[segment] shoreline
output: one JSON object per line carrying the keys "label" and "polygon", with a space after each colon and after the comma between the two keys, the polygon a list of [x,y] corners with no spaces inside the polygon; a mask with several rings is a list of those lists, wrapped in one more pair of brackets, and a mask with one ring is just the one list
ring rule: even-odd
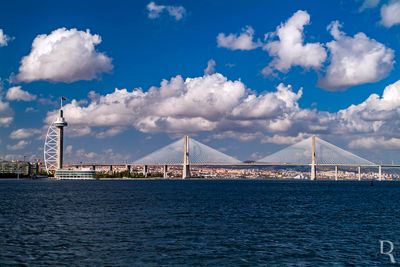
{"label": "shoreline", "polygon": [[44,177],[39,179],[23,178],[0,178],[0,181],[16,181],[20,180],[25,181],[39,181],[43,180],[62,181],[183,181],[187,180],[192,181],[288,181],[295,182],[293,181],[304,182],[370,182],[374,181],[379,182],[400,182],[400,180],[387,180],[379,181],[375,179],[364,179],[360,181],[357,179],[344,179],[335,181],[331,179],[320,179],[314,180],[306,179],[284,178],[230,178],[188,178],[184,179],[180,178],[165,178],[161,177],[141,178],[108,178],[86,179],[81,179],[77,178],[73,179],[55,179],[51,177]]}

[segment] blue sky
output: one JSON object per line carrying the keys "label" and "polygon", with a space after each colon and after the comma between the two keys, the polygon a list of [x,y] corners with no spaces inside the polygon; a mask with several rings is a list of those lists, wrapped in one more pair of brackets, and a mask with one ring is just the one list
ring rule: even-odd
{"label": "blue sky", "polygon": [[[398,1],[350,1],[164,1],[82,1],[14,1],[3,4],[0,26],[6,39],[0,50],[0,76],[3,82],[1,93],[0,118],[5,118],[0,126],[0,156],[7,158],[20,158],[24,155],[40,159],[44,133],[61,96],[67,96],[68,102],[79,101],[66,108],[66,118],[70,122],[65,143],[68,147],[67,161],[132,161],[188,132],[197,139],[241,159],[259,158],[314,133],[343,147],[375,161],[397,161],[396,149],[400,149],[400,137],[397,132],[399,104],[395,94],[400,88],[397,84],[399,73],[396,62],[400,40],[396,9]],[[169,81],[178,75],[182,77],[182,85],[166,85],[165,89],[183,97],[179,100],[161,93],[160,84],[163,79]],[[301,34],[300,49],[290,48],[285,52],[282,38],[293,38],[297,30]],[[210,97],[203,110],[190,108],[195,98]],[[157,93],[137,97],[138,87],[146,94],[151,86]],[[206,75],[204,71],[210,59],[216,63]],[[381,96],[388,85],[394,86],[384,100]],[[43,34],[38,50],[31,45]],[[115,88],[128,90],[126,94],[115,95]],[[238,37],[249,37],[250,43],[239,43]],[[334,26],[327,28],[331,23],[341,32],[335,37],[333,32]],[[47,42],[52,38],[58,37],[61,44]],[[377,99],[365,102],[372,94],[378,94]],[[257,108],[245,105],[251,98]],[[279,96],[276,89],[281,83],[283,90]],[[337,51],[328,44],[336,40]],[[109,98],[102,102],[95,102],[108,94]],[[98,114],[110,114],[103,121]],[[277,28],[287,31],[280,37]],[[84,50],[88,43],[94,50]],[[358,75],[352,72],[363,72],[362,78]],[[278,52],[271,48],[275,42]],[[22,62],[23,57],[29,57],[29,61]],[[270,72],[262,72],[267,65]],[[245,89],[235,87],[235,82]],[[356,44],[363,47],[357,51]],[[344,71],[349,77],[342,77]]]}

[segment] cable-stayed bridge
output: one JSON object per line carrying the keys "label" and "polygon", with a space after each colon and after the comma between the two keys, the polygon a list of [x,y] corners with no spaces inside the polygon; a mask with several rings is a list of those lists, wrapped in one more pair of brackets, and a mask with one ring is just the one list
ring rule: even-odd
{"label": "cable-stayed bridge", "polygon": [[190,165],[210,166],[233,165],[240,165],[243,163],[236,159],[186,136],[181,139],[154,152],[134,162],[135,165],[144,165],[144,173],[147,173],[147,165],[164,165],[164,176],[166,176],[168,165],[183,165],[182,178],[190,177]]}
{"label": "cable-stayed bridge", "polygon": [[[396,165],[387,165],[377,164],[336,146],[316,136],[312,136],[295,144],[289,146],[279,151],[254,162],[246,163],[208,146],[192,138],[185,137],[155,151],[142,158],[137,160],[131,164],[125,164],[130,171],[130,165],[143,167],[143,175],[147,175],[149,166],[163,166],[164,176],[166,179],[168,170],[168,166],[182,166],[182,179],[191,177],[190,170],[190,166],[306,166],[310,167],[310,180],[317,179],[317,166],[323,167],[330,166],[334,168],[335,172],[335,180],[338,180],[338,171],[339,167],[358,167],[358,179],[361,180],[361,168],[377,168],[378,180],[382,180],[382,167],[400,167]],[[83,164],[86,166],[91,166],[95,167],[98,164]],[[99,164],[100,167],[106,164]],[[121,166],[122,164],[113,164]],[[112,164],[109,169],[112,170]]]}
{"label": "cable-stayed bridge", "polygon": [[142,158],[135,161],[134,163],[140,165],[180,165],[185,164],[185,152],[187,155],[187,159],[191,165],[237,165],[242,163],[241,161],[199,142],[192,138],[186,136]]}
{"label": "cable-stayed bridge", "polygon": [[275,153],[258,160],[257,162],[273,165],[308,165],[314,163],[318,165],[339,166],[376,166],[376,164],[370,161],[360,157],[350,152],[340,148],[315,136],[313,136],[289,146]]}
{"label": "cable-stayed bridge", "polygon": [[317,178],[317,166],[331,166],[335,168],[335,179],[338,179],[338,167],[358,167],[358,176],[361,180],[361,167],[378,167],[378,176],[381,180],[381,166],[358,156],[325,141],[315,136],[306,139],[300,142],[283,149],[273,154],[252,163],[244,163],[230,156],[216,150],[193,139],[187,136],[142,158],[132,163],[135,165],[142,165],[145,174],[149,165],[164,165],[164,176],[166,176],[168,165],[183,165],[182,178],[190,177],[190,165],[213,166],[250,166],[254,165],[261,166],[310,166],[310,178],[313,180]]}

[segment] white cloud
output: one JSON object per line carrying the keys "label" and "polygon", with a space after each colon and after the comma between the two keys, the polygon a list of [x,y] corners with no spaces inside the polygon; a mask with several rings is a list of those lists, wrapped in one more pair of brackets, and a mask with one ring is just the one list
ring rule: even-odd
{"label": "white cloud", "polygon": [[370,95],[365,101],[357,105],[352,105],[347,108],[337,112],[335,120],[336,127],[332,128],[332,132],[336,134],[349,136],[350,140],[349,146],[354,148],[358,147],[362,147],[366,148],[380,145],[385,146],[391,144],[395,145],[396,139],[400,137],[398,130],[400,126],[400,120],[398,120],[398,114],[400,114],[400,80],[386,87],[381,97],[375,94]]}
{"label": "white cloud", "polygon": [[282,84],[278,84],[276,92],[269,92],[258,96],[255,94],[250,94],[246,96],[240,104],[233,109],[232,114],[234,117],[246,119],[272,119],[279,118],[279,114],[290,112],[290,111],[299,109],[297,101],[301,98],[302,94],[302,88],[296,93],[294,93],[291,86],[286,86]]}
{"label": "white cloud", "polygon": [[16,143],[17,144],[12,145],[8,145],[6,146],[8,150],[14,151],[16,150],[20,150],[24,148],[29,144],[31,143],[25,140],[21,140]]}
{"label": "white cloud", "polygon": [[204,74],[207,75],[214,74],[215,72],[216,61],[214,59],[210,59],[207,63],[207,66],[205,70],[204,68]]}
{"label": "white cloud", "polygon": [[25,110],[25,112],[29,113],[33,112],[37,112],[38,110],[36,108],[32,107],[27,107]]}
{"label": "white cloud", "polygon": [[380,0],[364,0],[362,4],[359,9],[360,12],[365,10],[368,9],[374,8],[378,6],[380,2]]}
{"label": "white cloud", "polygon": [[14,38],[9,36],[4,33],[3,29],[0,29],[0,47],[7,46],[9,41],[13,40]]}
{"label": "white cloud", "polygon": [[0,127],[6,127],[10,125],[13,120],[14,116],[14,112],[10,106],[8,102],[4,102],[0,97]]}
{"label": "white cloud", "polygon": [[[325,89],[334,91],[341,90],[357,85],[379,81],[386,77],[392,69],[394,64],[394,51],[384,45],[360,32],[352,36],[348,36],[340,30],[341,24],[337,21],[332,22],[327,28],[335,40],[324,44],[318,42],[310,43],[305,42],[304,27],[310,24],[310,16],[307,11],[298,10],[288,20],[277,27],[275,32],[266,33],[264,45],[259,41],[253,41],[254,31],[251,27],[244,28],[242,34],[228,34],[220,33],[217,37],[218,46],[234,50],[251,50],[261,46],[271,56],[272,60],[262,71],[263,76],[276,75],[276,71],[285,73],[295,66],[318,71],[319,77],[318,86]],[[366,0],[363,4],[363,8],[371,8],[379,4],[379,0]],[[400,1],[395,2],[391,1],[390,5],[399,4],[400,13]],[[400,15],[395,17],[400,19]]]}
{"label": "white cloud", "polygon": [[[263,69],[262,73],[267,76],[271,74],[275,70],[282,72],[287,72],[292,66],[300,66],[307,69],[311,68],[315,69],[319,69],[327,56],[326,52],[322,44],[318,43],[304,43],[304,27],[310,23],[310,15],[305,11],[299,10],[292,15],[286,22],[277,27],[276,32],[266,34],[268,42],[264,45],[263,49],[266,50],[273,59],[269,65]],[[272,41],[276,36],[279,40]]]}
{"label": "white cloud", "polygon": [[10,138],[13,139],[25,139],[31,137],[35,135],[41,134],[43,132],[39,129],[31,128],[23,128],[15,130],[10,133]]}
{"label": "white cloud", "polygon": [[101,37],[96,34],[92,35],[89,30],[85,31],[79,31],[74,28],[69,30],[65,28],[60,28],[47,35],[45,34],[39,35],[34,39],[31,52],[21,60],[21,64],[18,75],[16,77],[18,81],[29,82],[37,80],[43,80],[57,82],[72,82],[80,80],[90,80],[99,78],[101,73],[109,72],[113,69],[112,60],[105,54],[97,51],[95,47],[101,43]]}
{"label": "white cloud", "polygon": [[73,146],[71,145],[67,145],[64,153],[65,153],[66,156],[71,156],[73,153]]}
{"label": "white cloud", "polygon": [[23,90],[21,86],[17,86],[9,88],[6,94],[6,99],[10,101],[23,101],[27,102],[32,101],[37,99],[37,96],[28,92],[24,90]]}
{"label": "white cloud", "polygon": [[252,27],[250,26],[246,26],[239,35],[237,34],[232,34],[226,35],[223,33],[219,33],[217,37],[217,43],[218,47],[221,47],[226,48],[232,50],[252,50],[257,48],[261,46],[262,44],[259,40],[255,41],[253,40],[254,36],[254,31]]}
{"label": "white cloud", "polygon": [[97,152],[93,151],[88,151],[85,149],[79,149],[75,151],[71,145],[66,147],[65,155],[66,153],[66,161],[78,163],[79,162],[95,162],[118,163],[123,163],[121,162],[131,163],[132,159],[130,154],[123,154],[115,152],[111,149],[106,149]]}
{"label": "white cloud", "polygon": [[147,6],[148,16],[150,19],[154,19],[159,18],[164,11],[165,11],[176,20],[178,21],[182,19],[186,14],[186,9],[182,6],[161,5],[159,5],[154,2],[150,2]]}
{"label": "white cloud", "polygon": [[[257,95],[246,87],[241,81],[231,81],[222,75],[218,73],[195,78],[188,78],[184,80],[180,75],[168,80],[161,81],[161,87],[153,87],[147,92],[137,89],[130,91],[123,89],[117,89],[112,93],[103,96],[99,95],[93,97],[88,104],[74,100],[63,108],[70,125],[84,125],[88,127],[124,127],[131,126],[143,132],[163,132],[174,133],[212,131],[219,129],[226,131],[231,129],[246,128],[253,124],[262,129],[273,129],[274,125],[289,119],[300,110],[297,101],[301,96],[302,90],[294,94],[290,86],[279,85],[276,91]],[[54,120],[57,112],[50,112],[47,117],[47,124]]]}
{"label": "white cloud", "polygon": [[79,159],[92,160],[98,157],[98,154],[94,152],[88,152],[84,149],[78,149],[75,154],[76,154],[76,155]]}
{"label": "white cloud", "polygon": [[96,136],[97,138],[102,139],[115,136],[121,133],[127,129],[123,127],[112,127],[104,131],[97,133]]}
{"label": "white cloud", "polygon": [[[361,147],[361,141],[355,141],[362,138],[376,139],[375,143],[394,144],[399,135],[400,121],[397,116],[400,112],[400,80],[384,89],[382,96],[373,93],[363,102],[335,112],[326,112],[313,109],[301,108],[299,102],[302,96],[302,90],[294,91],[291,86],[281,84],[273,91],[257,93],[246,87],[240,80],[232,81],[218,73],[200,77],[184,79],[180,76],[162,81],[160,87],[151,87],[146,93],[140,89],[131,90],[121,89],[105,95],[97,94],[93,92],[89,94],[90,99],[83,101],[74,100],[63,108],[70,127],[82,128],[86,134],[100,138],[113,135],[131,127],[143,132],[164,132],[173,135],[207,132],[212,139],[231,138],[243,141],[258,140],[265,143],[288,144],[299,141],[311,134],[326,135],[344,138],[351,148]],[[53,121],[57,111],[47,113],[46,123]]]}
{"label": "white cloud", "polygon": [[283,145],[288,145],[296,143],[301,141],[309,137],[311,135],[309,134],[300,133],[296,136],[285,136],[279,135],[267,136],[263,138],[262,138],[261,142],[264,143],[270,143]]}
{"label": "white cloud", "polygon": [[393,1],[393,0],[389,2],[389,3],[382,6],[380,11],[381,15],[381,24],[388,28],[398,24],[400,24],[400,1]]}
{"label": "white cloud", "polygon": [[[71,124],[73,125],[69,125],[65,130],[67,136],[68,135],[70,137],[78,137],[87,136],[92,134],[92,130],[89,126],[85,125],[77,125]],[[68,121],[69,123],[69,120]]]}
{"label": "white cloud", "polygon": [[382,149],[399,149],[400,147],[400,138],[391,138],[379,137],[374,136],[376,137],[364,137],[353,140],[349,143],[349,147],[352,148],[373,149],[377,148]]}
{"label": "white cloud", "polygon": [[126,155],[119,153],[114,152],[113,149],[109,148],[102,151],[102,155],[104,159],[104,161],[118,162],[119,163],[123,162],[127,162],[131,160],[131,156],[130,155]]}
{"label": "white cloud", "polygon": [[239,132],[231,130],[219,133],[217,133],[212,135],[212,139],[223,139],[221,140],[228,139],[234,139],[242,141],[250,141],[262,138],[263,136],[264,135],[260,132]]}
{"label": "white cloud", "polygon": [[334,40],[326,44],[331,54],[331,59],[325,75],[318,83],[320,87],[333,91],[338,90],[342,90],[349,87],[361,84],[376,82],[386,77],[393,68],[394,60],[394,51],[373,39],[368,38],[364,33],[357,33],[353,38],[340,31],[340,25],[338,21],[334,21],[327,27],[334,39]]}

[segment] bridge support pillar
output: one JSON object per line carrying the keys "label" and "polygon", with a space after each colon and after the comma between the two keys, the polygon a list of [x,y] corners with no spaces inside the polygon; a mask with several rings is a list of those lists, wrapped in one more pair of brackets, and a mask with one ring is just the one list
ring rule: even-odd
{"label": "bridge support pillar", "polygon": [[32,165],[30,162],[27,162],[28,166],[28,176],[31,177],[33,176]]}
{"label": "bridge support pillar", "polygon": [[164,165],[163,170],[163,178],[168,178],[168,165]]}
{"label": "bridge support pillar", "polygon": [[358,166],[358,180],[361,181],[361,166]]}
{"label": "bridge support pillar", "polygon": [[190,172],[189,157],[189,138],[190,137],[186,136],[184,138],[184,157],[183,162],[182,179],[183,179],[187,178],[191,176]]}
{"label": "bridge support pillar", "polygon": [[338,166],[335,166],[335,181],[338,181]]}
{"label": "bridge support pillar", "polygon": [[144,165],[143,168],[143,173],[144,177],[147,177],[148,175],[148,165]]}
{"label": "bridge support pillar", "polygon": [[190,178],[191,176],[190,171],[190,167],[189,165],[185,165],[184,163],[183,168],[182,179]]}
{"label": "bridge support pillar", "polygon": [[381,181],[382,181],[382,167],[383,166],[379,165],[378,170],[378,180]]}
{"label": "bridge support pillar", "polygon": [[113,173],[113,166],[111,165],[109,165],[109,175],[112,175]]}
{"label": "bridge support pillar", "polygon": [[315,180],[316,178],[316,162],[315,145],[315,138],[317,138],[313,135],[311,139],[312,141],[311,147],[312,149],[312,153],[311,171],[310,178],[311,180]]}

